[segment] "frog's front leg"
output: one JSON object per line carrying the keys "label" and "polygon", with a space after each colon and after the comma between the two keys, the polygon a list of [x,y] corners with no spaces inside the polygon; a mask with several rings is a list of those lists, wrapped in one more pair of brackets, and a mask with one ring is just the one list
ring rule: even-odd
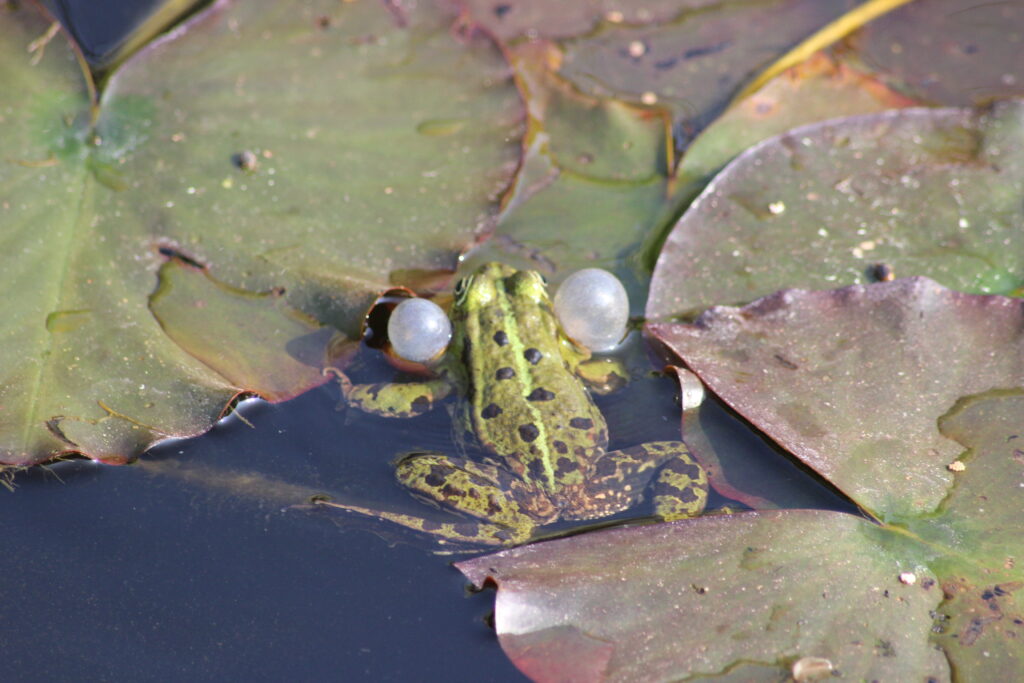
{"label": "frog's front leg", "polygon": [[419,382],[393,383],[353,384],[343,373],[337,373],[343,396],[347,404],[362,411],[384,417],[406,418],[418,416],[432,409],[436,404],[450,394],[452,387],[450,382],[441,378]]}
{"label": "frog's front leg", "polygon": [[504,470],[460,458],[454,458],[438,453],[413,453],[398,462],[395,473],[398,482],[415,495],[446,508],[475,518],[462,521],[443,522],[416,515],[386,511],[331,501],[319,501],[323,505],[344,509],[391,522],[453,542],[490,545],[511,545],[528,541],[539,521],[522,510],[514,498],[518,490],[525,487],[522,481]]}
{"label": "frog's front leg", "polygon": [[700,515],[706,504],[708,485],[705,471],[693,458],[685,444],[679,440],[647,443],[621,450],[607,453],[596,460],[587,486],[588,499],[593,502],[593,511],[597,513],[580,519],[604,516],[629,508],[641,498],[650,484],[655,513],[667,521]]}

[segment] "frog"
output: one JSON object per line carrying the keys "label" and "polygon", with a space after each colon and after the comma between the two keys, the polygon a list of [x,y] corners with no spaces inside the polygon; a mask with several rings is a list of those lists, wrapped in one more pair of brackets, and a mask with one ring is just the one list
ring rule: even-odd
{"label": "frog", "polygon": [[452,339],[428,380],[399,383],[353,384],[342,371],[337,372],[347,406],[382,417],[403,418],[421,415],[454,394],[452,417],[466,442],[475,440],[480,454],[475,457],[430,451],[403,454],[394,466],[397,482],[414,496],[454,514],[451,521],[324,500],[320,503],[392,522],[431,536],[440,543],[491,546],[512,546],[529,542],[555,521],[596,520],[633,507],[649,494],[657,517],[667,521],[696,516],[704,510],[708,489],[707,475],[682,441],[654,441],[609,452],[608,427],[585,382],[592,353],[565,335],[553,309],[545,278],[538,272],[491,261],[457,283],[451,308]]}

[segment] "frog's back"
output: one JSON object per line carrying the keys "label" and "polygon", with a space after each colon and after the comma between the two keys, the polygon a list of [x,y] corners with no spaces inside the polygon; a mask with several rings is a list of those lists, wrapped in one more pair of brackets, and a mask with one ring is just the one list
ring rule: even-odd
{"label": "frog's back", "polygon": [[460,311],[463,338],[459,340],[464,373],[471,427],[483,447],[506,460],[509,467],[549,491],[584,481],[582,473],[597,449],[603,448],[607,440],[605,421],[562,350],[563,338],[542,282],[534,272],[508,270],[497,276],[468,285],[488,289]]}

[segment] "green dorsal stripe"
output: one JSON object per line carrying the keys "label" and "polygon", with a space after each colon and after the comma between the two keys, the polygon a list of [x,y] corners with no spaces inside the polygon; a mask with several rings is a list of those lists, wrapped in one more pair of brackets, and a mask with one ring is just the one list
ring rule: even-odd
{"label": "green dorsal stripe", "polygon": [[[536,388],[533,383],[533,377],[524,355],[525,349],[522,344],[517,320],[510,308],[504,280],[497,280],[496,285],[499,304],[502,310],[503,320],[507,321],[509,341],[512,347],[513,361],[517,375],[525,388],[527,396]],[[549,450],[549,438],[543,416],[536,406],[524,399],[522,402],[530,414],[532,423],[538,430],[538,437],[532,442],[541,453],[542,464],[548,480],[548,484],[545,488],[552,491],[555,484],[555,476],[551,454]]]}

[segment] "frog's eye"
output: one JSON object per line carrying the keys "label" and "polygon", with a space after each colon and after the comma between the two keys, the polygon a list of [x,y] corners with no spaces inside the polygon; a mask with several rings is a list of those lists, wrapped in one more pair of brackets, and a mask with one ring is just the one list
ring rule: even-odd
{"label": "frog's eye", "polygon": [[395,353],[403,359],[418,363],[426,363],[437,358],[443,353],[450,341],[452,334],[451,324],[444,310],[429,300],[418,298],[411,298],[403,301],[394,308],[388,322],[388,337]]}
{"label": "frog's eye", "polygon": [[555,312],[565,333],[576,342],[596,352],[609,351],[615,348],[624,337],[629,316],[628,296],[624,287],[617,277],[607,271],[596,268],[588,268],[573,273],[561,283],[553,301]]}
{"label": "frog's eye", "polygon": [[469,289],[470,280],[472,279],[472,276],[468,276],[461,279],[456,283],[453,294],[456,302],[462,302],[464,299]]}

